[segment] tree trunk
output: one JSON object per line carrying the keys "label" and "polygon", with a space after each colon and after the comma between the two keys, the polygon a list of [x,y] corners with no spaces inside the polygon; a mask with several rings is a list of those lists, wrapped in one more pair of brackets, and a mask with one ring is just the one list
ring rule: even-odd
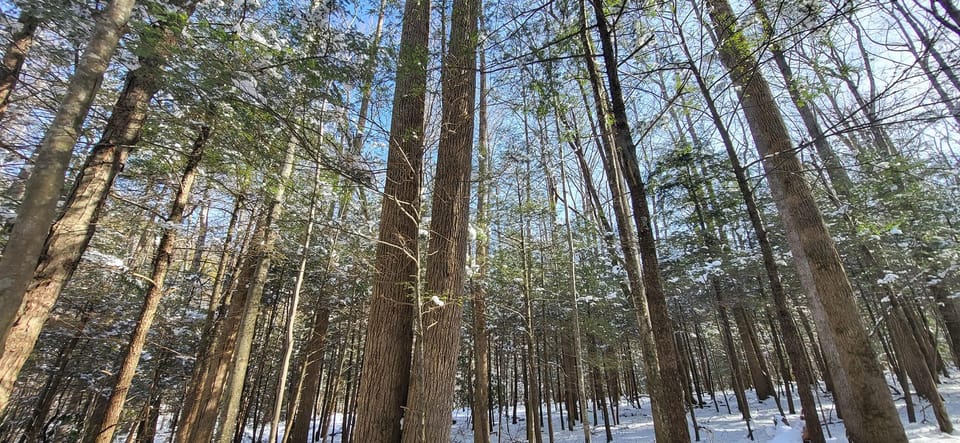
{"label": "tree trunk", "polygon": [[717,300],[717,313],[720,332],[731,370],[732,385],[736,399],[738,408],[741,413],[742,417],[747,423],[749,432],[748,439],[753,439],[750,423],[752,419],[748,402],[745,396],[745,389],[743,385],[744,380],[740,363],[740,359],[735,344],[732,333],[732,327],[730,323],[727,307],[728,302],[722,297],[722,291],[716,277],[711,277],[711,284],[712,288]]}
{"label": "tree trunk", "polygon": [[255,245],[256,254],[254,255],[256,262],[253,278],[244,289],[246,294],[236,342],[230,366],[230,372],[224,392],[224,398],[221,402],[224,412],[218,439],[220,443],[231,443],[236,427],[245,376],[247,369],[263,292],[274,251],[274,244],[278,235],[275,225],[282,215],[287,183],[292,174],[295,159],[296,143],[290,142],[285,153],[276,189],[270,199],[262,226],[264,232],[262,241]]}
{"label": "tree trunk", "polygon": [[580,391],[577,378],[576,359],[574,358],[572,346],[572,334],[565,330],[561,335],[561,365],[564,376],[564,397],[568,413],[568,429],[573,430],[577,421],[582,419],[585,423],[585,414],[580,407],[579,400],[582,396],[577,393]]}
{"label": "tree trunk", "polygon": [[182,416],[178,416],[176,429],[174,434],[177,441],[184,441],[185,432],[192,432],[200,412],[201,399],[205,383],[213,361],[212,351],[217,340],[222,322],[223,297],[221,295],[228,263],[232,261],[230,257],[230,247],[234,239],[244,199],[239,197],[235,201],[229,222],[211,292],[211,300],[201,334],[195,361],[186,390],[182,406],[179,411]]}
{"label": "tree trunk", "polygon": [[850,389],[840,395],[846,398],[849,408],[843,408],[847,432],[851,440],[905,442],[906,437],[876,358],[870,347],[869,341],[855,304],[853,291],[834,244],[808,184],[803,177],[803,168],[796,155],[778,107],[765,80],[757,70],[750,48],[738,43],[743,37],[727,0],[709,0],[710,16],[720,41],[718,50],[722,61],[731,74],[731,80],[739,87],[738,92],[757,149],[763,164],[776,205],[785,225],[788,239],[802,284],[810,296],[821,337],[828,336],[837,349],[836,356],[844,373],[833,373],[833,377],[845,377]]}
{"label": "tree trunk", "polygon": [[942,398],[939,393],[933,375],[933,370],[927,364],[914,335],[910,331],[903,311],[903,307],[896,294],[890,294],[890,309],[885,316],[886,323],[899,360],[917,389],[917,393],[927,399],[930,403],[941,431],[945,433],[952,433],[953,427]]}
{"label": "tree trunk", "polygon": [[166,369],[171,360],[172,353],[167,351],[162,352],[154,371],[150,387],[143,409],[142,418],[139,422],[136,443],[152,443],[154,441],[159,420],[163,397],[162,381]]}
{"label": "tree trunk", "polygon": [[305,235],[301,243],[301,256],[293,291],[285,322],[284,349],[280,371],[276,387],[272,417],[268,442],[273,443],[277,441],[278,431],[284,399],[288,374],[295,343],[294,344],[295,321],[299,305],[300,294],[302,289],[308,260],[310,255],[309,250],[313,232],[317,206],[317,194],[319,186],[321,169],[319,164],[315,164],[315,169]]}
{"label": "tree trunk", "polygon": [[[325,348],[330,312],[328,307],[321,305],[316,308],[310,335],[303,358],[303,384],[298,393],[299,399],[295,408],[295,414],[291,414],[292,418],[285,431],[291,441],[307,441],[319,389],[320,375],[322,367],[322,356]],[[285,434],[284,441],[289,438]]]}
{"label": "tree trunk", "polygon": [[[638,248],[642,267],[643,283],[653,336],[656,344],[657,358],[660,374],[678,374],[680,369],[679,358],[674,342],[674,334],[661,281],[655,242],[645,188],[637,161],[637,148],[632,137],[619,77],[617,60],[613,41],[601,1],[592,0],[602,49],[602,54],[608,80],[611,103],[612,133],[618,153],[618,161],[622,169],[633,209],[633,215],[638,235]],[[674,383],[660,383],[660,388],[652,392],[659,395],[660,411],[659,417],[655,416],[655,427],[663,430],[662,436],[658,429],[658,441],[688,443],[690,439],[685,413],[682,385]]]}
{"label": "tree trunk", "polygon": [[359,442],[399,442],[401,437],[400,423],[409,385],[413,312],[411,303],[416,302],[413,295],[418,280],[419,264],[418,236],[422,166],[430,6],[429,2],[412,0],[405,3],[391,125],[386,179],[382,204],[380,230],[376,253],[376,275],[371,296],[364,353],[364,368],[358,393],[357,416],[354,438]]}
{"label": "tree trunk", "polygon": [[175,243],[177,239],[177,226],[182,223],[184,210],[188,202],[206,144],[210,135],[210,127],[204,125],[200,129],[184,168],[179,188],[172,204],[167,222],[170,227],[165,227],[153,261],[153,271],[148,281],[148,287],[137,323],[127,347],[108,402],[106,411],[101,423],[92,422],[91,433],[84,440],[100,443],[110,443],[113,438],[122,410],[151,327],[164,292],[164,282],[171,263]]}
{"label": "tree trunk", "polygon": [[441,73],[442,93],[442,118],[431,215],[429,251],[426,260],[426,296],[416,302],[421,314],[421,333],[419,346],[423,356],[419,374],[411,374],[410,395],[403,428],[403,443],[449,441],[460,341],[460,328],[462,315],[469,222],[476,76],[477,31],[480,2],[476,0],[453,0],[450,42]]}
{"label": "tree trunk", "polygon": [[[578,294],[576,264],[576,252],[574,248],[569,199],[573,196],[568,194],[566,174],[562,158],[560,163],[561,173],[561,183],[564,200],[564,223],[567,251],[569,262],[569,279],[570,303],[573,331],[573,349],[575,360],[575,374],[577,383],[579,387],[578,396],[580,400],[579,404],[584,437],[584,442],[589,443],[591,439],[590,429],[586,417],[586,396],[585,389],[586,383],[584,378],[586,369],[582,360],[582,352],[580,318],[578,304]],[[607,432],[609,437],[609,428]]]}
{"label": "tree trunk", "polygon": [[18,82],[20,73],[26,57],[34,41],[34,36],[39,24],[39,19],[28,12],[22,12],[19,20],[21,27],[17,32],[13,34],[0,63],[0,121],[4,117],[10,102],[10,97]]}
{"label": "tree trunk", "polygon": [[[627,273],[629,295],[635,309],[636,319],[640,334],[641,354],[647,379],[646,387],[653,398],[660,398],[657,390],[661,387],[656,345],[652,332],[651,324],[644,291],[643,277],[637,247],[636,237],[630,223],[630,210],[621,167],[618,160],[608,117],[607,101],[597,67],[591,54],[585,58],[594,96],[598,125],[591,123],[591,127],[600,126],[598,148],[611,195],[616,223],[624,259],[624,267]],[[587,53],[593,53],[585,24],[581,27],[581,42]],[[655,418],[660,416],[661,401],[655,401],[651,405]],[[574,151],[584,165],[583,154],[581,150]],[[585,11],[581,10],[581,22],[585,23]],[[658,426],[655,421],[655,433]]]}
{"label": "tree trunk", "polygon": [[[15,379],[35,343],[37,335],[53,304],[53,300],[26,300],[25,294],[45,245],[48,231],[55,218],[56,209],[64,184],[64,175],[84,120],[97,93],[103,75],[118,44],[135,4],[135,0],[112,0],[99,16],[89,43],[81,57],[56,114],[38,149],[31,177],[26,184],[23,202],[17,213],[13,228],[0,261],[0,340],[3,344],[3,360],[0,364],[0,414],[5,410]],[[19,337],[10,337],[13,326],[27,327],[37,332]]]}
{"label": "tree trunk", "polygon": [[224,312],[214,323],[209,335],[213,337],[201,361],[204,365],[199,373],[200,377],[196,389],[196,403],[188,412],[175,440],[182,443],[198,441],[212,441],[217,421],[217,415],[237,337],[239,325],[248,292],[247,289],[254,277],[258,260],[257,246],[263,242],[265,230],[262,216],[254,216],[250,221],[253,227],[247,227],[246,251],[239,255],[233,267],[237,275],[232,280],[221,305]]}
{"label": "tree trunk", "polygon": [[[786,85],[791,100],[798,111],[819,157],[822,160],[831,184],[839,195],[849,195],[852,191],[853,185],[851,180],[838,156],[827,139],[807,99],[803,97],[802,91],[794,76],[783,49],[777,44],[771,44],[770,53]],[[766,11],[765,0],[752,0],[753,5],[764,26],[764,30],[768,37],[772,39],[774,35],[773,23]]]}
{"label": "tree trunk", "polygon": [[775,393],[775,389],[770,379],[769,373],[762,360],[762,351],[758,346],[755,329],[752,323],[747,317],[747,313],[741,303],[736,303],[733,308],[733,316],[744,351],[751,378],[758,400],[765,400]]}
{"label": "tree trunk", "polygon": [[208,194],[206,191],[200,204],[200,211],[198,219],[197,236],[194,248],[194,253],[190,268],[190,273],[199,275],[202,271],[204,250],[206,245],[206,239],[208,231],[209,217],[209,212],[211,205]]}
{"label": "tree trunk", "polygon": [[[485,67],[485,52],[482,46],[477,48],[479,52],[478,166],[477,179],[476,235],[475,252],[476,277],[471,279],[470,285],[473,314],[473,342],[474,377],[473,388],[474,392],[471,410],[474,432],[474,443],[488,443],[490,439],[491,424],[488,412],[490,408],[490,371],[488,333],[486,323],[486,278],[488,270],[489,233],[487,208],[489,197],[490,166],[491,162],[487,138],[487,89]],[[481,31],[484,26],[483,13],[479,16]],[[482,4],[478,7],[482,12]]]}

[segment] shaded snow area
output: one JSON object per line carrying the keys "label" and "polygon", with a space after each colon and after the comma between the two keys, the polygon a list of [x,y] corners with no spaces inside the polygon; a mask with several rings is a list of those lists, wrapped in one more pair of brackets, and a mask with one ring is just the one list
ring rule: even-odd
{"label": "shaded snow area", "polygon": [[[700,431],[700,441],[731,443],[751,442],[747,435],[747,428],[736,408],[734,396],[728,392],[726,397],[731,403],[731,414],[727,413],[724,396],[718,393],[716,409],[708,394],[704,398],[706,406],[695,410]],[[780,422],[776,404],[772,398],[762,402],[757,401],[751,390],[747,392],[753,419],[752,426],[755,442],[784,443],[801,443],[802,423],[797,415],[786,415],[789,426]],[[639,408],[627,402],[620,403],[620,425],[610,425],[614,442],[654,442],[654,434],[649,399],[644,397]],[[901,396],[896,395],[896,403],[910,442],[935,442],[960,441],[960,430],[956,431],[957,436],[940,433],[929,405],[921,399],[922,408],[917,409],[917,423],[907,423],[905,405]],[[517,424],[513,423],[509,410],[504,409],[505,419],[495,424],[490,441],[500,443],[526,442],[526,435],[523,405],[519,404],[517,410]],[[828,423],[825,434],[829,433],[828,442],[847,443],[842,422],[836,418],[831,397],[821,391],[819,397],[823,406],[822,421]],[[940,388],[955,426],[960,427],[960,373],[954,372],[952,379],[944,379]],[[469,409],[456,409],[453,417],[452,442],[469,443],[473,442]],[[579,426],[573,430],[561,430],[559,417],[554,404],[553,413],[555,442],[583,442],[582,430]],[[332,426],[333,435],[327,437],[326,442],[341,442],[341,425],[343,417],[336,413]],[[605,436],[602,414],[598,413],[599,424],[591,429],[593,442],[604,442]],[[243,442],[265,441],[269,431],[269,423],[260,440],[249,426]],[[156,437],[156,442],[167,442],[168,430],[162,428]],[[170,424],[169,417],[165,417],[160,427]],[[546,425],[544,425],[544,442],[548,441]],[[786,398],[780,397],[786,412]],[[280,434],[282,438],[284,427],[281,423]],[[799,411],[799,400],[795,398],[796,406]],[[891,386],[895,385],[893,380],[887,379]],[[688,416],[687,426],[692,426]],[[589,414],[592,423],[592,408]]]}

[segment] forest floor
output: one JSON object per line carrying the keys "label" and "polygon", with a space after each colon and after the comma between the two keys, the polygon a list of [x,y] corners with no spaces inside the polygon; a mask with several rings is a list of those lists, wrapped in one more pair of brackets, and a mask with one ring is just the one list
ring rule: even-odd
{"label": "forest floor", "polygon": [[[717,407],[708,395],[704,396],[705,407],[695,409],[701,442],[730,443],[765,442],[776,443],[801,443],[801,422],[798,414],[787,414],[786,419],[789,425],[782,424],[775,400],[771,398],[762,402],[757,401],[753,391],[747,391],[752,417],[753,440],[749,439],[747,428],[738,411],[732,393],[717,394]],[[917,423],[908,423],[905,404],[902,396],[896,395],[896,404],[910,441],[915,442],[933,442],[960,441],[960,373],[954,372],[951,379],[944,378],[939,388],[957,430],[953,436],[941,433],[928,403],[915,397]],[[639,408],[627,402],[621,402],[619,410],[620,423],[610,427],[614,442],[654,442],[654,432],[648,397],[643,397]],[[504,409],[504,419],[499,424],[495,421],[490,442],[503,443],[526,442],[525,416],[522,403],[517,408],[517,424],[512,423],[510,411]],[[821,420],[826,423],[825,432],[830,442],[847,443],[842,421],[837,419],[831,397],[820,390],[819,400],[822,405]],[[452,442],[469,443],[473,441],[469,409],[456,409],[453,416]],[[583,442],[582,428],[578,427],[571,431],[561,429],[558,411],[553,405],[554,442]],[[602,415],[598,412],[598,424],[591,427],[592,441],[597,442],[606,441]],[[342,416],[336,413],[332,427],[335,432],[324,441],[332,443],[340,443]],[[165,428],[171,422],[165,416],[154,442],[166,442],[168,435]],[[254,434],[252,428],[248,428],[243,443],[260,441]],[[543,441],[548,443],[547,429],[544,425]],[[781,400],[785,413],[787,409],[786,400],[781,394]],[[727,413],[726,400],[731,401],[731,413]],[[799,400],[795,397],[795,406],[799,413]],[[895,386],[894,380],[888,378],[889,386]],[[688,424],[693,438],[691,423],[688,416]],[[281,439],[284,430],[281,423]],[[592,408],[590,418],[593,423]]]}
{"label": "forest floor", "polygon": [[[753,391],[747,391],[752,417],[753,440],[749,439],[747,428],[736,407],[736,401],[731,392],[717,394],[717,408],[708,395],[704,396],[705,407],[695,409],[701,442],[732,443],[760,442],[781,443],[801,443],[802,423],[799,416],[799,401],[794,394],[795,406],[798,414],[787,414],[786,418],[790,426],[784,425],[779,419],[780,415],[775,401],[771,398],[762,402],[757,401]],[[905,404],[902,396],[896,395],[896,404],[910,441],[915,442],[931,442],[960,441],[960,373],[953,372],[951,379],[942,379],[940,391],[945,400],[954,425],[958,429],[953,436],[941,433],[928,403],[922,399],[916,409],[917,423],[908,423]],[[613,442],[654,442],[654,432],[648,397],[644,397],[639,409],[627,402],[620,403],[620,425],[610,425]],[[523,407],[521,403],[518,407],[518,424],[513,424],[510,418],[503,420],[502,427],[494,424],[495,429],[491,436],[491,442],[509,443],[526,441]],[[847,442],[842,421],[838,420],[829,394],[822,394],[818,395],[822,406],[821,421],[827,423],[825,434],[830,442]],[[471,443],[472,439],[469,409],[457,409],[454,415],[453,442]],[[554,407],[553,416],[555,442],[583,442],[583,431],[579,426],[572,431],[560,429],[560,420]],[[602,442],[606,439],[602,416],[598,413],[599,424],[591,428],[592,442]],[[732,413],[728,413],[725,404],[729,399]],[[786,399],[781,395],[784,411],[787,412]],[[549,441],[544,425],[544,442]],[[895,380],[887,379],[890,385],[895,387]],[[693,439],[692,423],[687,417]],[[914,396],[915,406],[919,400]],[[497,430],[501,431],[498,439]]]}

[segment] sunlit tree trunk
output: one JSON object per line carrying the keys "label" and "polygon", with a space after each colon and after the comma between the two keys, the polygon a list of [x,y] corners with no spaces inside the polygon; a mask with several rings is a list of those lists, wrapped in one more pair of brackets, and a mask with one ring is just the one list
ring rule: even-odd
{"label": "sunlit tree trunk", "polygon": [[202,328],[195,363],[186,389],[175,432],[175,441],[185,441],[194,428],[199,415],[206,380],[214,360],[212,353],[218,339],[224,306],[222,294],[226,276],[226,271],[231,261],[230,252],[241,214],[244,198],[237,197],[234,204],[219,260],[211,291],[210,304],[207,313],[207,317]]}
{"label": "sunlit tree trunk", "polygon": [[164,292],[164,282],[170,266],[177,236],[177,227],[182,223],[184,211],[189,199],[203,153],[210,135],[210,126],[202,126],[190,152],[180,182],[180,186],[174,199],[167,221],[169,226],[164,228],[153,262],[153,270],[148,281],[148,285],[139,317],[123,357],[101,423],[94,422],[90,428],[92,434],[84,439],[100,443],[110,443],[113,439],[127,395],[132,383],[148,335]]}
{"label": "sunlit tree trunk", "polygon": [[235,346],[224,391],[224,397],[221,401],[223,412],[218,438],[221,443],[230,443],[237,428],[242,393],[254,337],[257,318],[259,314],[264,287],[274,252],[274,244],[278,235],[276,225],[282,214],[288,182],[292,174],[297,144],[291,141],[286,149],[277,184],[273,195],[269,197],[269,202],[263,223],[264,235],[260,243],[256,245],[256,266],[252,279],[244,289],[246,293]]}
{"label": "sunlit tree trunk", "polygon": [[[791,100],[799,112],[802,121],[821,160],[833,186],[839,194],[844,195],[849,194],[853,187],[851,180],[837,154],[826,137],[814,112],[807,99],[802,96],[803,92],[797,82],[783,50],[778,43],[773,43],[768,47],[772,57],[786,85]],[[751,0],[764,26],[764,30],[769,38],[773,38],[775,31],[773,27],[773,22],[766,12],[765,0]]]}
{"label": "sunlit tree trunk", "polygon": [[834,244],[807,182],[777,105],[766,81],[755,68],[756,62],[750,48],[745,44],[734,14],[726,0],[708,0],[711,20],[719,38],[719,55],[738,91],[752,136],[767,175],[767,180],[786,228],[788,240],[803,285],[810,296],[821,335],[832,338],[843,374],[832,375],[846,378],[849,388],[843,397],[848,399],[849,407],[843,409],[847,432],[853,441],[871,441],[906,442],[906,437],[855,304],[853,291]]}
{"label": "sunlit tree trunk", "polygon": [[[25,295],[45,245],[48,231],[55,218],[57,205],[64,185],[66,171],[83,122],[98,91],[102,77],[118,44],[135,4],[135,0],[114,0],[100,13],[90,40],[76,68],[54,118],[38,149],[31,176],[26,183],[23,200],[0,262],[0,341],[3,345],[3,359],[0,363],[0,414],[5,409],[17,375],[35,343],[37,335],[53,304],[53,300],[26,301]],[[11,329],[16,326],[28,328],[37,332],[18,337],[10,337]]]}
{"label": "sunlit tree trunk", "polygon": [[[475,261],[476,275],[472,277],[470,286],[473,315],[473,356],[474,364],[473,401],[471,405],[474,433],[474,443],[486,443],[490,441],[490,416],[487,412],[490,408],[490,371],[488,333],[486,323],[486,277],[488,270],[489,233],[488,202],[489,198],[491,153],[487,141],[487,90],[485,67],[485,50],[479,45],[479,98],[478,121],[478,155],[477,188]],[[481,4],[478,8],[481,12],[479,17],[481,30],[484,24]]]}
{"label": "sunlit tree trunk", "polygon": [[284,327],[284,347],[282,361],[275,393],[272,418],[270,425],[269,443],[273,443],[277,441],[279,427],[286,389],[286,383],[294,348],[294,334],[296,326],[296,318],[308,260],[310,256],[309,252],[317,209],[317,194],[319,186],[321,169],[319,164],[315,164],[315,169],[308,213],[307,223],[304,236],[300,246],[301,254],[297,273]]}

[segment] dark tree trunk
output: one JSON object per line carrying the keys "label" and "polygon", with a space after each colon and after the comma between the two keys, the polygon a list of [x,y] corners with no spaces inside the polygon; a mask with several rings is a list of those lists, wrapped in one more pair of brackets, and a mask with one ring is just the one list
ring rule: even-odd
{"label": "dark tree trunk", "polygon": [[376,276],[373,287],[364,352],[364,369],[358,393],[357,420],[354,437],[358,442],[399,442],[401,437],[400,422],[406,402],[410,373],[411,350],[413,341],[413,293],[418,273],[418,236],[424,129],[424,109],[426,85],[430,7],[429,2],[409,1],[405,5],[391,121],[390,140],[379,237],[376,253]]}
{"label": "dark tree trunk", "polygon": [[10,101],[10,97],[18,82],[21,70],[27,55],[34,41],[34,36],[39,24],[39,19],[28,12],[21,14],[19,21],[22,27],[13,34],[0,63],[0,121],[4,117]]}
{"label": "dark tree trunk", "polygon": [[[658,366],[661,374],[678,374],[680,369],[679,357],[674,342],[674,333],[660,277],[660,272],[645,186],[642,180],[637,159],[637,149],[631,134],[621,87],[613,39],[607,21],[602,2],[594,0],[593,4],[608,83],[611,102],[612,132],[614,142],[618,152],[617,162],[622,167],[625,183],[629,191],[635,225],[638,233],[638,249],[641,260],[644,287],[652,334],[656,345]],[[659,396],[660,413],[655,415],[655,426],[658,432],[658,440],[665,442],[690,442],[689,431],[686,422],[682,385],[674,383],[662,383],[654,392]]]}

